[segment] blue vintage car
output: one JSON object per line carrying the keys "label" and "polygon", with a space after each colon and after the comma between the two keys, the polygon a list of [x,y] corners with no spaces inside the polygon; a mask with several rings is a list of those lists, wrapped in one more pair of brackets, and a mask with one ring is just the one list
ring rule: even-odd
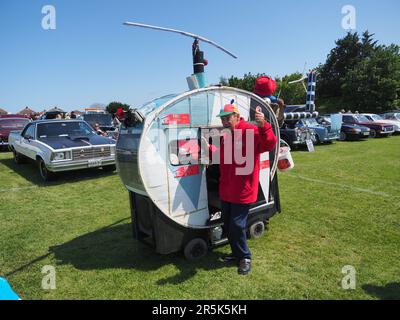
{"label": "blue vintage car", "polygon": [[340,114],[336,114],[331,116],[331,122],[326,124],[318,123],[316,119],[314,118],[305,119],[301,119],[297,122],[296,126],[299,128],[307,127],[314,130],[315,134],[315,144],[321,143],[328,142],[339,139],[342,121],[342,118]]}

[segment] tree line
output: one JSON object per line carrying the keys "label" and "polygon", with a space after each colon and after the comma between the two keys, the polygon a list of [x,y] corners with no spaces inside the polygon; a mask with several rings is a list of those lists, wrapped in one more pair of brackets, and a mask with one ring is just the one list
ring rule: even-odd
{"label": "tree line", "polygon": [[[315,68],[317,72],[316,101],[317,108],[321,112],[335,112],[341,109],[366,112],[380,113],[392,109],[400,108],[400,49],[398,45],[392,44],[388,46],[379,44],[367,30],[361,36],[356,32],[350,32],[342,38],[335,41],[336,46],[331,50],[326,59],[325,63],[319,65]],[[289,82],[301,78],[302,74],[294,73],[281,78],[275,77],[278,86],[275,93],[288,104],[304,104],[306,95],[304,88],[300,83],[288,85]],[[241,78],[233,76],[228,78],[220,77],[220,84],[235,87],[253,92],[253,89],[256,77],[267,75],[263,73],[255,74],[248,73]]]}

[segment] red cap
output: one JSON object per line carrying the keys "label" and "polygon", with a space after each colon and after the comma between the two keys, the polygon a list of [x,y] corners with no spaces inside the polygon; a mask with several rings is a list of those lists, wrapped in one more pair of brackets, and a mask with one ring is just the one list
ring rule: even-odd
{"label": "red cap", "polygon": [[262,76],[262,77],[257,78],[255,83],[254,92],[255,93],[263,97],[272,95],[272,93],[276,90],[277,86],[276,81],[266,76]]}

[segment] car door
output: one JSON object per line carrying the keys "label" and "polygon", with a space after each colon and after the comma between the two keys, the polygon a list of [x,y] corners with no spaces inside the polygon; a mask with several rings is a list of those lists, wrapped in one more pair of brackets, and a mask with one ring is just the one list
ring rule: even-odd
{"label": "car door", "polygon": [[35,125],[33,124],[29,124],[25,129],[22,134],[21,141],[20,150],[19,152],[28,157],[32,159],[36,159],[35,145],[34,147],[35,135]]}

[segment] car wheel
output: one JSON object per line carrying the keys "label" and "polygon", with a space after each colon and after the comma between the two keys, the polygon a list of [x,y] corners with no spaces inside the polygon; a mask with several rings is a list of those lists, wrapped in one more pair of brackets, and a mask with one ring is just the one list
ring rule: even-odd
{"label": "car wheel", "polygon": [[258,221],[254,223],[249,227],[249,232],[248,234],[250,238],[254,238],[255,239],[259,238],[263,236],[265,232],[265,225],[263,221]]}
{"label": "car wheel", "polygon": [[103,166],[102,169],[106,172],[112,172],[116,170],[116,165],[106,165],[108,166]]}
{"label": "car wheel", "polygon": [[24,159],[22,155],[15,150],[13,150],[13,155],[14,161],[16,164],[20,164],[24,162]]}
{"label": "car wheel", "polygon": [[376,138],[377,136],[377,134],[375,130],[371,129],[370,132],[370,133],[369,137],[372,138]]}
{"label": "car wheel", "polygon": [[207,244],[205,240],[201,238],[195,238],[190,241],[187,244],[184,249],[184,255],[186,259],[191,260],[191,261],[200,259],[206,255],[207,253],[208,248]]}
{"label": "car wheel", "polygon": [[339,139],[340,141],[344,141],[348,138],[347,137],[345,132],[341,132],[340,135]]}
{"label": "car wheel", "polygon": [[41,177],[45,182],[53,180],[55,178],[55,174],[53,172],[49,171],[43,159],[39,158],[38,163],[39,168],[39,172]]}

